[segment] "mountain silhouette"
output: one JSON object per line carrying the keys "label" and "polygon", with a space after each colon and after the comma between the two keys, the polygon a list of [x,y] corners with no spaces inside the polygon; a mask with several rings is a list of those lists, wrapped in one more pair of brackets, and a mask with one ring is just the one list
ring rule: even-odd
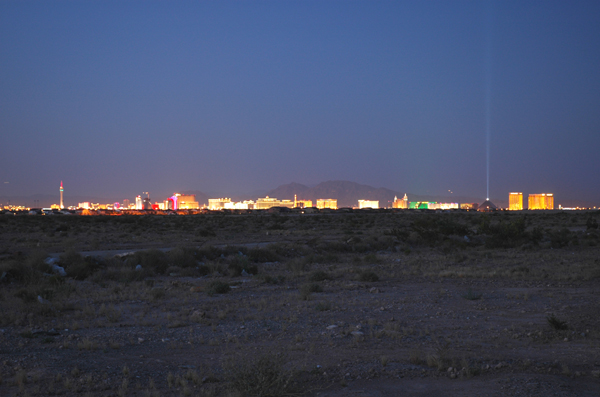
{"label": "mountain silhouette", "polygon": [[380,207],[384,207],[391,206],[394,196],[398,196],[401,194],[385,188],[378,188],[349,181],[325,181],[313,187],[309,187],[298,183],[293,183],[282,185],[268,192],[268,196],[280,199],[293,199],[296,194],[298,200],[313,200],[313,206],[316,206],[316,200],[330,198],[338,200],[338,207],[352,207],[358,205],[358,200],[378,200]]}

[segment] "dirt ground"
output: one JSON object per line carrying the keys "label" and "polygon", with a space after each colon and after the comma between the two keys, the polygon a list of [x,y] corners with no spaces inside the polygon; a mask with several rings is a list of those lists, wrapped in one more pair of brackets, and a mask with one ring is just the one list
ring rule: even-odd
{"label": "dirt ground", "polygon": [[[597,227],[600,212],[546,213],[466,213],[362,212],[335,214],[294,214],[107,217],[0,217],[0,396],[80,395],[117,396],[233,396],[256,395],[359,396],[600,396],[600,234]],[[54,275],[47,260],[54,257],[68,276]]]}

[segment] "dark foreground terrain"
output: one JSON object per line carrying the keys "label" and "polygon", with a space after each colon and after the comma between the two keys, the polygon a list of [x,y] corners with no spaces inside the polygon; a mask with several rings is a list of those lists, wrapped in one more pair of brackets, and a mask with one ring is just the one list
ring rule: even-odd
{"label": "dark foreground terrain", "polygon": [[403,211],[276,215],[114,216],[1,216],[0,226],[0,396],[90,395],[141,396],[244,396],[248,395],[367,396],[587,396],[600,396],[600,212],[478,213],[426,213]]}

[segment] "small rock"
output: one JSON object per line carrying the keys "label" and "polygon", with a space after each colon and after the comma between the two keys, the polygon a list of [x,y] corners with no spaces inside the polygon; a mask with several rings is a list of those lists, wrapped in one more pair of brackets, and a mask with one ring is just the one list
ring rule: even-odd
{"label": "small rock", "polygon": [[600,378],[600,370],[595,370],[590,372],[593,377]]}
{"label": "small rock", "polygon": [[338,327],[337,325],[329,325],[331,326],[327,326],[326,329],[328,330],[332,330]]}
{"label": "small rock", "polygon": [[47,300],[38,295],[37,299],[39,303],[43,304],[47,304],[51,303]]}
{"label": "small rock", "polygon": [[140,271],[142,270],[142,266],[139,264],[135,267],[135,271]]}
{"label": "small rock", "polygon": [[355,336],[363,336],[364,334],[363,332],[359,331],[352,331],[351,334]]}
{"label": "small rock", "polygon": [[52,264],[50,265],[53,272],[54,273],[59,275],[62,277],[66,277],[67,274],[66,273],[64,268],[55,264]]}

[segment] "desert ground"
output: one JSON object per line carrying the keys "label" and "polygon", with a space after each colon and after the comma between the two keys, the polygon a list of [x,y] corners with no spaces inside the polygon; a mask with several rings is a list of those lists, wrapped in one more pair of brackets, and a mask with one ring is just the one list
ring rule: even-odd
{"label": "desert ground", "polygon": [[360,211],[308,214],[242,214],[222,213],[170,216],[28,216],[0,215],[0,396],[331,396],[599,396],[600,392],[600,211],[451,212],[435,213],[408,211]]}

